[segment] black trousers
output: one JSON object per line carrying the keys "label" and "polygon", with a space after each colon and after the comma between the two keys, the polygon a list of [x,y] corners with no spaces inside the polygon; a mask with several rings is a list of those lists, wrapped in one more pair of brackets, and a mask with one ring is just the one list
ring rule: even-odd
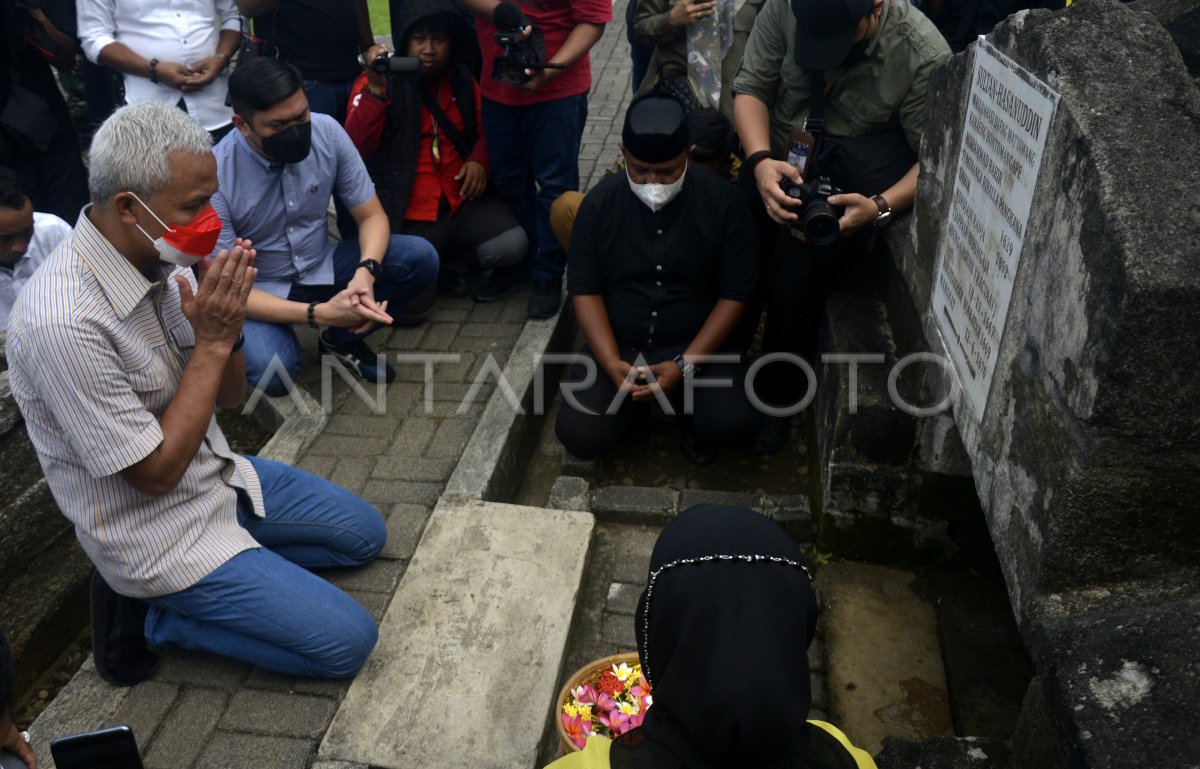
{"label": "black trousers", "polygon": [[419,236],[431,242],[437,251],[442,265],[464,264],[469,267],[485,269],[515,264],[525,257],[528,249],[528,238],[509,207],[497,198],[486,195],[464,202],[455,213],[442,216],[435,222],[405,220],[402,230],[403,234]]}
{"label": "black trousers", "polygon": [[[618,388],[601,369],[586,346],[581,354],[593,364],[577,363],[572,367],[571,384],[582,383],[589,370],[595,371],[595,380],[587,387],[564,394],[555,427],[557,437],[567,450],[578,457],[590,459],[628,443],[636,431],[647,429],[652,409],[659,408],[658,399],[637,403],[627,396],[618,402]],[[691,418],[696,432],[721,443],[735,445],[746,444],[761,430],[763,415],[753,407],[745,390],[747,365],[740,361],[736,363],[702,363],[697,383],[730,380],[728,384],[717,387],[693,386],[694,397]],[[640,353],[648,365],[673,360],[687,345],[680,345],[643,351],[625,347],[621,348],[622,358],[632,364]],[[674,413],[685,417],[684,383],[668,396]]]}
{"label": "black trousers", "polygon": [[[762,355],[782,353],[802,358],[816,369],[818,365],[819,334],[826,300],[834,290],[873,291],[883,286],[888,272],[886,254],[873,247],[873,230],[869,227],[848,238],[840,238],[830,246],[816,247],[799,240],[769,218],[752,175],[739,179],[739,188],[749,201],[760,245],[760,277],[757,295],[737,332],[739,339],[749,341],[756,330],[762,308],[766,310]],[[804,372],[792,362],[774,362],[764,366],[756,379],[757,391],[764,402],[775,407],[788,407],[798,402],[805,396],[808,384]]]}

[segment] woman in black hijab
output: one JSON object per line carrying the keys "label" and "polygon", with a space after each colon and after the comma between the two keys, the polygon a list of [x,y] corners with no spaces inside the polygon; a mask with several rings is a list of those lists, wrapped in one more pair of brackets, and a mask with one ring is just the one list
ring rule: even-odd
{"label": "woman in black hijab", "polygon": [[806,654],[817,620],[817,606],[809,575],[798,547],[776,523],[746,508],[702,504],[684,512],[664,529],[652,553],[648,582],[638,606],[635,628],[642,670],[651,686],[653,700],[642,726],[610,742],[594,738],[583,751],[555,763],[554,769],[608,768],[615,769],[875,769],[870,755],[851,746],[842,733],[828,724],[806,720],[811,703],[810,673]]}

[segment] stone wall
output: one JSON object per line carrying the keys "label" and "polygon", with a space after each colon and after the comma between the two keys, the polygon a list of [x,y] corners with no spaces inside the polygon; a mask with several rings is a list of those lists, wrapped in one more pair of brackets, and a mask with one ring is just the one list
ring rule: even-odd
{"label": "stone wall", "polygon": [[9,639],[18,665],[17,695],[32,685],[35,675],[49,666],[88,623],[86,589],[91,567],[74,537],[72,528],[59,511],[51,494],[9,388],[7,370],[0,373],[0,533],[0,625]]}
{"label": "stone wall", "polygon": [[[960,398],[953,411],[1019,623],[1039,671],[1048,711],[1056,721],[1072,767],[1180,766],[1200,751],[1200,665],[1195,638],[1200,630],[1200,519],[1195,501],[1200,493],[1200,356],[1200,216],[1195,205],[1195,158],[1200,150],[1200,94],[1172,37],[1154,17],[1109,0],[1080,0],[1062,12],[1023,12],[1000,24],[989,38],[1000,50],[1062,95],[1049,134],[993,382],[983,413],[972,413],[968,398]],[[972,61],[970,50],[939,71],[931,81],[915,224],[906,237],[893,237],[895,263],[924,325],[925,342],[934,353],[946,352],[929,307],[957,162]]]}
{"label": "stone wall", "polygon": [[[840,557],[886,563],[940,560],[953,547],[968,547],[987,539],[969,463],[949,412],[916,416],[898,405],[897,398],[910,408],[921,409],[943,401],[947,390],[936,377],[928,377],[927,364],[902,362],[911,352],[926,352],[923,341],[905,337],[900,329],[920,329],[915,312],[905,319],[892,299],[872,294],[840,292],[827,301],[821,343],[823,362],[819,368],[816,407],[818,546]],[[903,372],[890,384],[893,370]]]}

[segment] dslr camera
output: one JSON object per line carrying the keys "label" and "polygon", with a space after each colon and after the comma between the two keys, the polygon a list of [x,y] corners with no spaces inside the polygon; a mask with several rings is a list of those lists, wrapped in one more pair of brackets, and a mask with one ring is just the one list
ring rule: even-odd
{"label": "dslr camera", "polygon": [[800,185],[787,181],[781,187],[787,196],[801,202],[797,221],[789,224],[789,232],[795,237],[816,246],[826,246],[835,242],[840,231],[839,221],[844,212],[844,206],[831,205],[828,201],[829,196],[842,194],[843,190],[836,188],[827,176],[819,176]]}

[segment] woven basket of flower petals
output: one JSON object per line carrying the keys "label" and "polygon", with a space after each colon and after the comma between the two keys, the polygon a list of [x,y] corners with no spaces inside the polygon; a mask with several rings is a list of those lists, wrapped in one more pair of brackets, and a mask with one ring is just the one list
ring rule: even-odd
{"label": "woven basket of flower petals", "polygon": [[582,749],[591,733],[613,738],[639,726],[652,702],[649,686],[641,672],[640,662],[636,651],[601,658],[584,666],[569,677],[559,693],[555,715],[555,722],[564,753]]}

